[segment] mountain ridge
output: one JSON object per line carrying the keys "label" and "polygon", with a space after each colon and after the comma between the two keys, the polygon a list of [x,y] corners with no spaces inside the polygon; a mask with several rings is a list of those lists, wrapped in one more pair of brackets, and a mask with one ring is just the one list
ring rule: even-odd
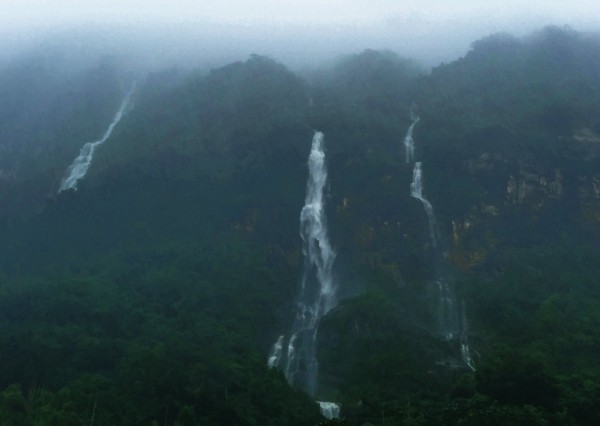
{"label": "mountain ridge", "polygon": [[[4,187],[36,199],[14,209],[13,218],[0,221],[0,268],[2,360],[8,373],[1,382],[0,414],[32,419],[49,409],[61,425],[90,419],[85,399],[101,396],[97,424],[160,422],[166,407],[172,407],[175,424],[316,424],[319,420],[316,404],[285,385],[283,374],[266,368],[269,346],[293,320],[303,258],[298,228],[306,182],[306,160],[314,130],[323,131],[329,178],[325,201],[331,241],[337,254],[334,272],[343,300],[323,318],[319,331],[320,398],[341,403],[346,424],[378,423],[383,411],[390,424],[594,424],[599,419],[593,408],[600,398],[600,373],[592,361],[600,341],[600,300],[597,289],[600,204],[597,113],[600,109],[600,40],[571,30],[551,27],[523,39],[498,34],[477,42],[465,57],[423,75],[412,63],[388,52],[368,51],[348,57],[321,76],[302,78],[269,58],[257,56],[204,73],[155,75],[141,84],[134,106],[95,155],[90,170],[77,190],[55,195],[58,183],[47,176],[61,176],[70,160],[50,156],[43,173],[33,180]],[[441,277],[453,288],[476,367],[474,372],[460,360],[461,340],[440,338],[438,287]],[[403,138],[412,121],[411,112],[421,118],[414,128],[415,158],[422,163],[423,193],[435,208],[439,251],[434,250],[423,205],[409,194],[414,165],[405,162]],[[116,108],[118,72],[111,70],[100,88],[113,88],[114,100],[105,99],[106,123],[98,118],[94,125],[101,133]],[[13,353],[30,356],[30,371]],[[74,136],[67,141],[75,156],[78,150]],[[24,389],[32,394],[30,408],[25,407]],[[38,392],[32,382],[47,388],[49,393]]]}

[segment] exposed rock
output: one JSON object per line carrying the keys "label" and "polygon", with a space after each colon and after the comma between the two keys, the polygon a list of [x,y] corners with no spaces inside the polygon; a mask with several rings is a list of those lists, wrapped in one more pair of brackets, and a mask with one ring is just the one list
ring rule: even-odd
{"label": "exposed rock", "polygon": [[563,195],[563,177],[562,173],[559,169],[555,169],[552,176],[547,176],[529,171],[522,166],[517,177],[511,175],[507,183],[506,191],[509,202],[514,204],[533,203],[535,207],[540,208],[544,205],[545,199],[560,199]]}
{"label": "exposed rock", "polygon": [[490,171],[494,169],[499,162],[503,161],[503,159],[498,153],[481,153],[478,157],[474,159],[470,159],[465,162],[465,166],[470,173],[477,173],[483,171]]}
{"label": "exposed rock", "polygon": [[[465,234],[473,232],[475,225],[482,221],[472,214],[461,221],[452,220],[452,238],[454,247],[448,255],[449,261],[456,267],[462,270],[468,270],[481,263],[486,258],[486,252],[483,248],[465,247],[470,245],[465,242]],[[493,209],[494,213],[500,214],[499,209],[493,206],[485,206]]]}
{"label": "exposed rock", "polygon": [[580,177],[579,195],[583,203],[588,203],[600,199],[600,175],[595,175],[588,177]]}
{"label": "exposed rock", "polygon": [[481,207],[481,211],[483,214],[490,215],[495,217],[500,216],[500,208],[494,205],[490,205],[482,204]]}
{"label": "exposed rock", "polygon": [[365,247],[369,246],[374,242],[376,234],[375,229],[373,226],[363,224],[358,227],[355,236],[355,242],[361,247]]}
{"label": "exposed rock", "polygon": [[585,159],[591,159],[600,157],[600,135],[587,128],[576,129],[573,135],[573,139],[577,142],[578,148],[580,148]]}
{"label": "exposed rock", "polygon": [[460,270],[467,271],[480,264],[485,260],[487,254],[485,250],[481,249],[481,250],[470,251],[462,250],[455,251],[450,254],[449,258],[452,264]]}
{"label": "exposed rock", "polygon": [[452,231],[453,241],[455,245],[459,244],[462,238],[464,233],[473,227],[475,222],[475,217],[471,216],[461,221],[454,220],[451,222],[452,226]]}

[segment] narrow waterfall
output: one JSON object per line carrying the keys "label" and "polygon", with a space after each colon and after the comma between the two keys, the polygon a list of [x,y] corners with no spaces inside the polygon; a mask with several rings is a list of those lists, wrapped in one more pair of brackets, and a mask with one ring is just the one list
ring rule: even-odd
{"label": "narrow waterfall", "polygon": [[419,199],[424,208],[428,218],[430,240],[433,248],[437,248],[437,241],[435,233],[435,218],[432,205],[428,200],[424,198],[423,194],[422,171],[421,162],[416,162],[413,171],[413,179],[410,185],[410,195],[414,198]]}
{"label": "narrow waterfall", "polygon": [[[462,315],[459,319],[458,299],[453,287],[443,275],[437,271],[435,282],[438,295],[438,301],[437,314],[439,331],[445,340],[452,341],[459,338],[460,348],[460,356],[464,364],[471,370],[475,372],[475,364],[471,352],[468,339],[466,316],[463,305]],[[423,174],[421,162],[415,162],[410,190],[410,195],[421,202],[428,218],[429,238],[432,247],[435,253],[433,267],[437,270],[441,261],[436,234],[436,224],[433,206],[423,195]],[[414,160],[414,149],[413,128],[420,120],[411,107],[411,117],[412,123],[407,132],[404,141],[407,165]]]}
{"label": "narrow waterfall", "polygon": [[469,342],[469,338],[468,331],[469,329],[467,320],[465,307],[463,302],[462,306],[461,331],[460,342],[461,356],[464,364],[474,372],[476,371],[475,362],[471,353]]}
{"label": "narrow waterfall", "polygon": [[[316,395],[318,380],[318,363],[316,357],[316,346],[319,321],[337,303],[335,282],[333,276],[333,266],[336,254],[329,240],[325,212],[325,189],[327,181],[327,172],[324,147],[324,135],[320,132],[315,132],[308,161],[309,174],[307,183],[305,202],[300,214],[300,235],[303,242],[304,268],[297,305],[296,315],[287,342],[287,352],[283,353],[284,336],[280,336],[273,346],[268,359],[268,366],[274,368],[284,364],[283,371],[288,382],[294,387],[305,390],[311,397]],[[339,407],[335,403],[319,401],[324,416],[339,416]]]}
{"label": "narrow waterfall", "polygon": [[438,278],[436,282],[438,293],[438,313],[439,329],[444,339],[450,341],[456,338],[458,334],[462,335],[461,330],[461,326],[458,317],[457,297],[452,287],[445,278]]}
{"label": "narrow waterfall", "polygon": [[284,337],[282,334],[275,343],[269,355],[268,360],[268,367],[273,368],[278,367],[280,362],[283,348],[283,343]]}
{"label": "narrow waterfall", "polygon": [[331,402],[317,401],[320,407],[321,412],[323,416],[329,420],[339,418],[340,414],[340,407],[338,404]]}
{"label": "narrow waterfall", "polygon": [[93,142],[85,143],[81,149],[79,154],[68,168],[59,188],[58,193],[71,189],[76,190],[78,181],[85,177],[92,161],[94,153],[97,147],[106,141],[111,135],[115,127],[119,122],[130,107],[132,96],[135,89],[135,82],[124,98],[116,114],[101,139]]}
{"label": "narrow waterfall", "polygon": [[411,108],[411,118],[412,122],[408,129],[406,134],[404,138],[405,151],[406,165],[414,161],[414,152],[415,148],[413,136],[414,126],[420,121],[420,117],[414,113]]}

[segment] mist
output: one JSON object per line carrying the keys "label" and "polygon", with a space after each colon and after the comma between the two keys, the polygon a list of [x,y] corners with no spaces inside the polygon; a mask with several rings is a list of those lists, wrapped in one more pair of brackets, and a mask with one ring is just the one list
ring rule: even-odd
{"label": "mist", "polygon": [[600,425],[600,288],[600,2],[585,1],[381,0],[0,0],[0,425],[270,425],[465,424]]}
{"label": "mist", "polygon": [[407,7],[390,0],[340,2],[336,0],[316,2],[286,1],[285,5],[271,0],[255,2],[235,0],[199,4],[190,0],[164,1],[90,1],[83,5],[73,0],[63,0],[51,3],[41,0],[26,0],[16,6],[0,5],[0,67],[23,54],[39,54],[50,51],[61,51],[63,61],[73,67],[84,66],[95,59],[109,54],[133,70],[154,71],[167,67],[214,67],[236,60],[242,60],[252,53],[269,56],[296,70],[321,66],[343,54],[354,53],[368,48],[391,50],[431,67],[454,60],[467,53],[472,42],[491,33],[506,32],[520,36],[547,25],[569,26],[581,31],[595,31],[599,29],[600,5],[591,1],[557,2],[523,2],[510,1],[499,4],[461,0],[450,5],[443,1],[431,0]]}

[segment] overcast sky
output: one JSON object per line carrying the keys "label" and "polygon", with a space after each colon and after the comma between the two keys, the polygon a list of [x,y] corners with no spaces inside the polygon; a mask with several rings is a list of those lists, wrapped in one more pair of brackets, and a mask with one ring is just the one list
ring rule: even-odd
{"label": "overcast sky", "polygon": [[[403,0],[120,0],[0,0],[0,36],[4,45],[22,45],[47,32],[100,27],[109,23],[113,38],[143,27],[142,36],[137,35],[138,42],[147,39],[162,42],[162,47],[155,47],[164,53],[174,49],[169,43],[178,40],[184,52],[192,47],[189,37],[187,47],[183,41],[192,31],[202,35],[202,43],[196,43],[197,49],[207,56],[218,44],[220,51],[225,44],[233,54],[263,53],[287,58],[314,53],[316,58],[343,50],[360,50],[366,48],[387,48],[408,56],[413,56],[432,65],[440,61],[447,61],[465,53],[472,41],[491,33],[503,31],[521,35],[549,24],[570,26],[577,30],[600,30],[600,0],[415,0],[411,2]],[[156,33],[147,29],[153,26],[163,29]]]}
{"label": "overcast sky", "polygon": [[263,21],[282,23],[319,24],[344,23],[351,24],[371,24],[395,17],[415,15],[435,21],[462,19],[483,19],[494,20],[508,18],[528,18],[545,17],[567,21],[598,21],[600,14],[600,2],[595,0],[417,0],[412,2],[401,0],[211,0],[0,0],[2,19],[16,25],[37,23],[49,20],[61,22],[86,19],[101,20],[121,20],[148,19],[173,21],[206,20],[221,22],[245,23]]}

